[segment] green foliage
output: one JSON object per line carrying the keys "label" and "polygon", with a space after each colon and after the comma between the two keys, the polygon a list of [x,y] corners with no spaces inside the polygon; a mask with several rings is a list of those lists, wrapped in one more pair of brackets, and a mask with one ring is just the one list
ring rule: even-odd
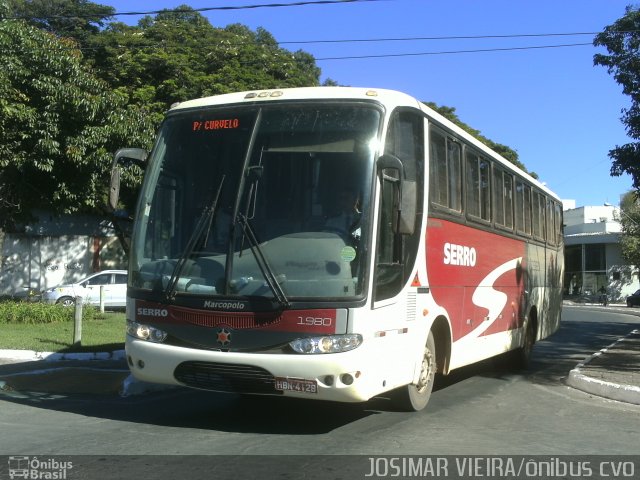
{"label": "green foliage", "polygon": [[422,102],[461,128],[484,144],[521,169],[526,172],[534,178],[538,178],[538,175],[534,172],[529,172],[524,165],[519,160],[518,152],[509,147],[495,142],[483,136],[479,130],[473,128],[461,121],[455,112],[457,110],[453,107],[443,106],[439,106],[433,102]]}
{"label": "green foliage", "polygon": [[[41,303],[4,301],[0,303],[0,324],[28,324],[32,325],[65,322],[74,320],[74,308],[70,308],[59,305],[53,305]],[[95,320],[100,314],[97,308],[88,306],[84,306],[83,311],[83,320]]]}
{"label": "green foliage", "polygon": [[260,27],[255,31],[237,23],[223,28],[214,28],[205,17],[184,4],[179,11],[164,11],[154,17],[148,16],[141,19],[136,27],[116,22],[110,24],[106,30],[92,38],[92,49],[87,51],[91,62],[104,80],[127,96],[129,103],[147,106],[152,112],[152,120],[158,123],[171,104],[194,98],[245,90],[319,85],[320,71],[311,55],[302,51],[293,52],[280,48],[271,34]]}
{"label": "green foliage", "polygon": [[74,344],[74,322],[72,318],[67,320],[48,323],[7,323],[1,324],[0,348],[7,349],[23,349],[44,352],[81,352],[92,351],[103,352],[123,349],[125,336],[125,317],[124,313],[109,312],[102,315],[98,314],[96,309],[88,309],[84,311],[93,310],[93,317],[83,317],[81,345]]}
{"label": "green foliage", "polygon": [[[28,218],[32,209],[45,208],[58,212],[99,211],[104,203],[112,153],[123,144],[150,145],[154,127],[140,108],[128,105],[122,95],[110,91],[107,85],[92,74],[82,61],[82,56],[72,40],[58,38],[51,34],[20,21],[3,20],[0,24],[0,108],[0,229]],[[139,178],[125,177],[125,184],[138,182]]]}
{"label": "green foliage", "polygon": [[623,257],[630,264],[640,268],[640,206],[637,191],[631,191],[624,195],[621,201],[619,219],[622,229],[622,235],[620,240],[620,244]]}
{"label": "green foliage", "polygon": [[[103,213],[112,156],[117,149],[124,146],[151,148],[154,134],[170,104],[194,98],[240,90],[318,85],[320,73],[312,56],[302,51],[292,52],[280,48],[270,33],[260,28],[255,31],[238,24],[215,29],[205,17],[187,6],[142,18],[137,26],[106,22],[114,12],[113,8],[82,0],[3,0],[0,13],[7,19],[0,21],[0,187],[0,229],[30,221],[33,209],[44,209],[58,213]],[[122,208],[129,212],[133,211],[142,174],[141,169],[133,168],[123,172],[121,191]]]}
{"label": "green foliage", "polygon": [[621,146],[617,146],[609,152],[609,156],[612,160],[611,176],[619,176],[626,172],[632,176],[634,189],[640,192],[640,54],[640,11],[638,7],[628,6],[624,16],[605,28],[594,40],[594,45],[606,47],[609,54],[595,54],[594,59],[594,64],[606,67],[609,74],[613,75],[615,81],[621,85],[624,94],[629,96],[631,100],[631,107],[623,109],[621,120],[625,125],[628,136],[635,141]]}
{"label": "green foliage", "polygon": [[113,7],[101,5],[85,0],[7,0],[10,16],[21,18],[37,28],[43,29],[60,37],[72,38],[83,44],[89,36],[97,34],[101,28],[105,26],[106,20],[112,16],[115,11]]}

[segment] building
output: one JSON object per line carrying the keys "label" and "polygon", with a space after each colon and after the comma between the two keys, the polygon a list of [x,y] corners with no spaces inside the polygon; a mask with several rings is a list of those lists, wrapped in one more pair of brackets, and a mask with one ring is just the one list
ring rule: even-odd
{"label": "building", "polygon": [[620,249],[621,225],[617,220],[620,214],[619,208],[611,205],[602,206],[588,206],[565,209],[564,214],[565,269],[565,295],[570,298],[598,298],[598,292],[602,287],[606,288],[611,301],[621,301],[640,287],[637,269],[625,263]]}

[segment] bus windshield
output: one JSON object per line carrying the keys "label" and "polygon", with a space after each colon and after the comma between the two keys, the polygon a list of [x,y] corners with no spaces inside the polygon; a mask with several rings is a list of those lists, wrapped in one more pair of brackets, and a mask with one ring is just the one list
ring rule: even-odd
{"label": "bus windshield", "polygon": [[306,102],[301,104],[203,108],[172,113],[164,122],[152,156],[141,194],[131,251],[130,287],[157,292],[167,300],[183,296],[266,297],[285,305],[292,300],[353,299],[364,296],[372,185],[374,177],[373,163],[382,113],[373,106]]}

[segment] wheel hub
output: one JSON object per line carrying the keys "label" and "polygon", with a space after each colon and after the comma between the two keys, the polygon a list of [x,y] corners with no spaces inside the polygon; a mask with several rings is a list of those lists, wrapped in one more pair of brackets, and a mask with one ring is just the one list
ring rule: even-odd
{"label": "wheel hub", "polygon": [[421,366],[421,370],[419,378],[416,387],[419,392],[421,392],[425,390],[429,384],[432,376],[433,376],[433,365],[434,365],[432,352],[427,348],[425,348]]}

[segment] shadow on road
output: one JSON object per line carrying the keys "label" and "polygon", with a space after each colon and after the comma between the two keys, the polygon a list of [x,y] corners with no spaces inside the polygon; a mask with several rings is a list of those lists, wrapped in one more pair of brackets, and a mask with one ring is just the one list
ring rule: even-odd
{"label": "shadow on road", "polygon": [[[388,398],[381,397],[362,404],[341,404],[265,396],[257,397],[215,393],[178,388],[141,396],[122,398],[115,395],[72,395],[10,391],[0,394],[0,400],[74,414],[135,423],[240,433],[311,435],[329,432],[372,415],[397,415],[401,418],[416,414],[396,412]],[[488,360],[454,371],[449,376],[437,378],[433,408],[447,408],[438,401],[438,393],[471,378],[480,376],[512,382],[519,381],[550,385],[563,384],[570,370],[587,356],[610,344],[633,329],[639,327],[640,323],[582,321],[573,319],[562,323],[559,331],[551,337],[535,344],[531,367],[525,371],[514,371],[503,356]]]}

